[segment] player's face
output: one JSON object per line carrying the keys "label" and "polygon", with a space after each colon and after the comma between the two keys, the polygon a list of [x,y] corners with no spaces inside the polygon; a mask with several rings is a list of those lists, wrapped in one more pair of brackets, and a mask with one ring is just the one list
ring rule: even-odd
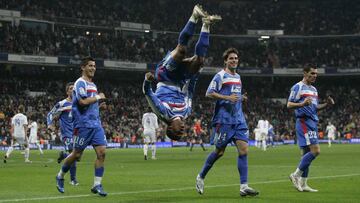
{"label": "player's face", "polygon": [[304,77],[306,81],[310,84],[314,83],[316,80],[318,73],[317,69],[311,68],[309,72],[304,72]]}
{"label": "player's face", "polygon": [[225,62],[226,68],[227,68],[231,70],[235,70],[237,68],[239,59],[238,60],[238,55],[235,53],[230,53],[228,56],[226,61]]}
{"label": "player's face", "polygon": [[70,85],[67,90],[67,94],[70,98],[72,95],[72,94],[74,86],[72,85]]}
{"label": "player's face", "polygon": [[96,69],[95,61],[88,61],[88,63],[84,66],[82,66],[83,75],[84,75],[89,78],[93,78],[95,73]]}

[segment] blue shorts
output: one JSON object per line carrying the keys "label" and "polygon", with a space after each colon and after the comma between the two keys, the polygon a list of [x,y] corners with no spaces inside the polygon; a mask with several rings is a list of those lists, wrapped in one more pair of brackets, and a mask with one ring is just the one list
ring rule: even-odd
{"label": "blue shorts", "polygon": [[62,140],[63,146],[64,144],[65,151],[68,151],[69,152],[73,150],[73,139],[69,137],[63,137]]}
{"label": "blue shorts", "polygon": [[84,150],[87,146],[91,145],[100,146],[106,146],[107,144],[106,137],[104,131],[102,127],[98,127],[100,128],[75,128],[74,131],[74,148],[77,149]]}
{"label": "blue shorts", "polygon": [[310,145],[314,145],[319,143],[318,140],[318,131],[317,124],[318,122],[313,120],[309,118],[297,118],[296,121],[296,133],[299,147],[304,147]]}
{"label": "blue shorts", "polygon": [[226,147],[228,143],[234,142],[234,144],[236,140],[241,140],[247,142],[249,137],[249,132],[248,128],[243,125],[239,124],[235,124],[231,125],[227,124],[217,124],[213,129],[213,139],[211,140],[211,144],[215,144],[216,148],[222,148]]}

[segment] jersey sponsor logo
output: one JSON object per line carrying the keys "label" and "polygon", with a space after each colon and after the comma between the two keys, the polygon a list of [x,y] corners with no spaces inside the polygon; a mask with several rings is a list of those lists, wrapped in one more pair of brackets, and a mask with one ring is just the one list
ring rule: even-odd
{"label": "jersey sponsor logo", "polygon": [[231,92],[234,93],[241,93],[241,86],[235,85],[234,84],[231,88]]}

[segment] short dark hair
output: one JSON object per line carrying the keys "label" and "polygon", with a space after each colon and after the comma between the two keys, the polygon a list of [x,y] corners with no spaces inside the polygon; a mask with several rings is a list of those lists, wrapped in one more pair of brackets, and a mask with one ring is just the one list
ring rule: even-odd
{"label": "short dark hair", "polygon": [[307,73],[312,69],[310,68],[316,69],[317,69],[317,68],[316,64],[310,63],[308,63],[304,65],[303,70],[303,71]]}
{"label": "short dark hair", "polygon": [[21,113],[25,113],[25,106],[21,104],[21,105],[18,106],[18,112]]}
{"label": "short dark hair", "polygon": [[74,82],[70,82],[66,84],[66,93],[70,87],[71,86],[75,85],[74,84]]}
{"label": "short dark hair", "polygon": [[80,66],[82,67],[87,65],[89,61],[95,61],[95,59],[94,58],[90,56],[87,56],[83,58],[82,59]]}
{"label": "short dark hair", "polygon": [[229,48],[224,51],[223,55],[223,59],[224,61],[227,60],[228,56],[232,53],[234,53],[238,55],[239,57],[239,51],[235,48],[231,47],[233,48]]}
{"label": "short dark hair", "polygon": [[152,108],[150,106],[147,108],[147,112],[152,112]]}

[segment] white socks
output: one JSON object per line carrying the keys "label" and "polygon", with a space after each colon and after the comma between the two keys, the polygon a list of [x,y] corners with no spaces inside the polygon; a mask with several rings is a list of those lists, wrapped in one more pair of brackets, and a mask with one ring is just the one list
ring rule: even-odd
{"label": "white socks", "polygon": [[102,177],[99,177],[95,176],[94,179],[94,186],[100,185],[102,180]]}

